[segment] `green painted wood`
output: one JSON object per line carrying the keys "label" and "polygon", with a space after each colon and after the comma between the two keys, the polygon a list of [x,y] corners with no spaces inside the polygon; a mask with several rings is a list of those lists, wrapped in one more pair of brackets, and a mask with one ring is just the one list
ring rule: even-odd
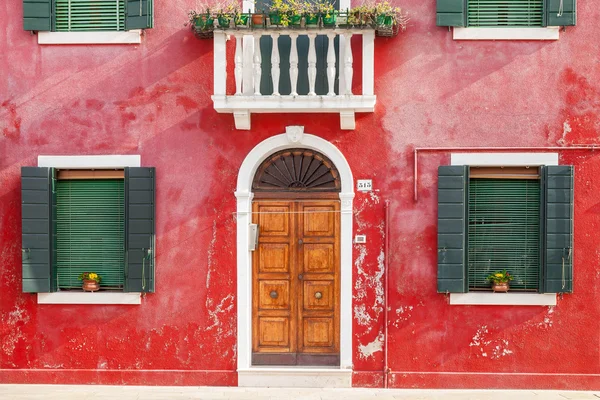
{"label": "green painted wood", "polygon": [[125,191],[126,195],[125,204],[126,226],[125,224],[126,246],[126,279],[125,292],[155,292],[155,168],[138,167],[125,169]]}
{"label": "green painted wood", "polygon": [[126,0],[126,9],[125,28],[126,30],[141,29],[148,29],[154,27],[154,0]]}
{"label": "green painted wood", "polygon": [[438,260],[437,291],[441,293],[462,293],[467,292],[466,257],[467,242],[466,225],[466,211],[468,187],[468,166],[439,166],[438,171]]}
{"label": "green painted wood", "polygon": [[53,182],[54,172],[52,168],[38,167],[22,167],[21,172],[22,242],[22,291],[35,293],[56,291],[53,277],[52,258],[52,249],[53,221],[52,217],[53,193]]}
{"label": "green painted wood", "polygon": [[53,9],[52,0],[23,0],[23,24],[24,30],[33,31],[52,31],[52,11]]}
{"label": "green painted wood", "polygon": [[55,31],[121,31],[125,29],[125,0],[55,0]]}
{"label": "green painted wood", "polygon": [[[315,49],[317,57],[317,74],[315,82],[315,91],[317,95],[326,95],[328,91],[328,84],[326,67],[327,53],[329,45],[327,35],[317,35],[315,42]],[[296,45],[298,53],[298,72],[297,91],[299,95],[307,95],[309,91],[308,70],[308,62],[309,40],[306,35],[299,35]],[[261,68],[261,95],[272,95],[273,89],[271,67],[271,58],[273,42],[271,36],[262,36],[260,42],[262,63]],[[291,50],[291,38],[287,35],[283,35],[278,38],[280,63],[279,91],[281,95],[289,95],[291,91],[291,83],[289,73],[289,57]],[[336,70],[334,90],[339,93],[339,40],[337,36],[334,41],[334,48],[336,55]],[[258,0],[255,4],[255,10],[267,13],[272,0]],[[336,0],[334,4],[335,9],[339,11],[339,4]]]}
{"label": "green painted wood", "polygon": [[543,261],[543,291],[547,293],[571,293],[573,289],[573,225],[574,171],[573,166],[545,166],[543,170],[543,176],[545,196],[543,239],[544,248]]}
{"label": "green painted wood", "polygon": [[436,22],[437,26],[453,26],[464,27],[466,24],[465,0],[437,0],[436,7]]}
{"label": "green painted wood", "polygon": [[111,179],[109,180],[59,180],[56,186],[57,198],[56,239],[57,247],[56,256],[56,268],[58,287],[62,289],[80,288],[82,284],[78,277],[82,272],[94,272],[100,275],[102,279],[100,285],[105,288],[124,288],[125,257],[124,220],[124,183],[122,179]]}
{"label": "green painted wood", "polygon": [[544,0],[467,0],[467,26],[472,27],[514,27],[543,26],[544,4]]}
{"label": "green painted wood", "polygon": [[577,8],[576,0],[545,0],[546,4],[546,26],[576,26],[577,14],[576,10]]}
{"label": "green painted wood", "polygon": [[490,283],[486,280],[487,276],[496,271],[507,270],[515,279],[510,283],[511,289],[519,289],[537,291],[539,287],[540,269],[540,180],[485,179],[471,179],[469,183],[468,242],[468,267],[469,289],[490,288]]}

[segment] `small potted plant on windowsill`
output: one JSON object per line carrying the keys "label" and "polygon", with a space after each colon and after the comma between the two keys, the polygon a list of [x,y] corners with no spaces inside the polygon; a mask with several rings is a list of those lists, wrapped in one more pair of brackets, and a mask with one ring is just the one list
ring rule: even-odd
{"label": "small potted plant on windowsill", "polygon": [[509,289],[509,282],[513,280],[513,277],[505,270],[501,270],[503,271],[498,271],[491,274],[486,278],[491,282],[492,286],[492,292],[507,292]]}
{"label": "small potted plant on windowsill", "polygon": [[83,281],[82,287],[83,291],[87,291],[91,292],[98,291],[100,287],[101,276],[96,273],[92,272],[85,272],[79,275],[79,280]]}

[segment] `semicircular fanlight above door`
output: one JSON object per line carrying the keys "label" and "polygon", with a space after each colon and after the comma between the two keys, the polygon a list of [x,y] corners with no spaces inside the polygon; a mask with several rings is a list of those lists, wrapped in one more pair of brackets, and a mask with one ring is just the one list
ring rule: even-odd
{"label": "semicircular fanlight above door", "polygon": [[305,149],[288,149],[273,154],[261,164],[255,175],[252,187],[254,191],[287,192],[339,192],[341,187],[338,171],[329,159],[316,151]]}

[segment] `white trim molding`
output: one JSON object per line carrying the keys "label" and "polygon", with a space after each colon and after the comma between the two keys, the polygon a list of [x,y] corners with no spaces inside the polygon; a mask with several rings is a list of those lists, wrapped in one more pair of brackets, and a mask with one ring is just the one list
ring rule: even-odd
{"label": "white trim molding", "polygon": [[450,293],[450,305],[516,305],[539,306],[555,306],[557,303],[556,294],[522,293],[503,293],[481,292],[471,292],[467,293]]}
{"label": "white trim molding", "polygon": [[[38,167],[48,167],[68,169],[110,169],[141,166],[141,155],[97,155],[75,156],[52,156],[38,155]],[[37,300],[38,304],[141,304],[141,293],[136,292],[132,293],[104,292],[89,293],[79,292],[55,292],[53,293],[38,293]]]}
{"label": "white trim molding", "polygon": [[[558,165],[559,161],[558,153],[544,152],[546,153],[533,153],[529,152],[511,153],[507,152],[505,153],[451,153],[451,165],[490,166],[531,166]],[[467,293],[450,293],[450,305],[556,305],[556,294],[522,293],[516,293],[512,292],[506,293],[474,292]]]}
{"label": "white trim molding", "polygon": [[238,370],[238,387],[276,387],[289,388],[293,387],[316,388],[350,388],[352,385],[352,370],[317,368],[261,368],[263,367],[244,370]]}
{"label": "white trim molding", "polygon": [[559,40],[559,27],[525,27],[521,28],[499,27],[453,27],[453,39],[456,40]]}
{"label": "white trim molding", "polygon": [[38,44],[50,45],[73,44],[141,44],[141,30],[131,30],[129,31],[111,31],[89,32],[52,32],[42,31],[38,32]]}
{"label": "white trim molding", "polygon": [[37,304],[104,304],[108,305],[112,304],[133,305],[137,305],[141,304],[141,293],[98,292],[55,292],[53,293],[38,293]]}
{"label": "white trim molding", "polygon": [[[251,187],[254,176],[258,168],[265,159],[277,151],[292,148],[305,148],[321,152],[331,160],[340,174],[341,186],[340,200],[341,204],[340,232],[341,236],[340,256],[341,272],[340,283],[341,289],[340,312],[340,365],[338,370],[352,370],[352,237],[354,185],[350,166],[340,150],[331,143],[319,137],[304,133],[301,126],[286,127],[287,133],[271,137],[258,144],[248,154],[240,167],[235,195],[237,200],[237,295],[238,325],[237,323],[238,378],[244,380],[242,372],[261,368],[251,366],[252,338],[252,255],[248,248],[253,195]],[[287,368],[282,370],[295,373],[300,370]]]}
{"label": "white trim molding", "polygon": [[68,169],[106,169],[130,167],[141,167],[141,155],[97,155],[75,156],[48,156],[40,155],[38,158],[38,167],[48,167]]}

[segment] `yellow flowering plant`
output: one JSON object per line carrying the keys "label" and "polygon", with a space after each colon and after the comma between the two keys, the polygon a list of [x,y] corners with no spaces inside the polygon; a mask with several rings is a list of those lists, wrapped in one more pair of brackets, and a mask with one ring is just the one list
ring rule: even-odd
{"label": "yellow flowering plant", "polygon": [[83,281],[87,280],[91,280],[95,281],[99,283],[101,280],[101,276],[96,273],[92,272],[85,272],[81,274],[80,274],[78,279]]}
{"label": "yellow flowering plant", "polygon": [[495,284],[504,283],[506,283],[513,280],[514,279],[512,275],[505,270],[501,270],[503,271],[498,271],[491,274],[486,279]]}

